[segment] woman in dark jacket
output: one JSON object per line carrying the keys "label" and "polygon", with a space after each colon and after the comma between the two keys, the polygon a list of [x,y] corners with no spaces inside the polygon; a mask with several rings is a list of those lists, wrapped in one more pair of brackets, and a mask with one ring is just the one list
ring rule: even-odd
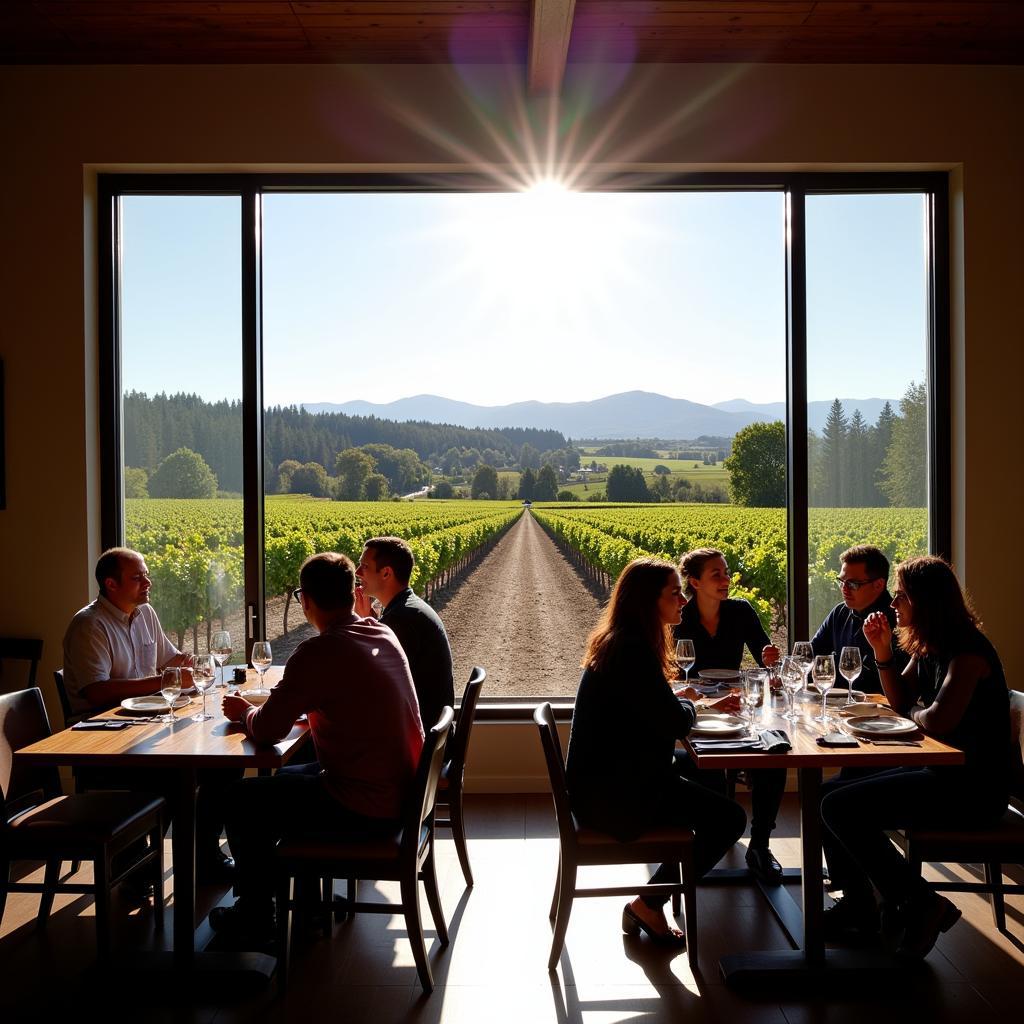
{"label": "woman in dark jacket", "polygon": [[893,656],[893,633],[883,612],[874,613],[865,621],[864,634],[872,646],[887,700],[897,713],[911,719],[927,734],[960,748],[966,757],[963,766],[897,768],[840,786],[822,799],[825,850],[834,884],[840,878],[845,897],[825,914],[830,932],[876,930],[878,920],[872,887],[880,894],[897,949],[908,956],[923,957],[931,950],[940,932],[948,930],[960,917],[959,909],[917,876],[889,840],[886,831],[910,827],[968,829],[985,828],[1003,816],[1008,802],[1010,769],[1010,725],[1008,692],[999,656],[983,633],[951,567],[940,558],[922,555],[897,566],[898,587],[893,598],[899,645],[912,659],[901,675]]}
{"label": "woman in dark jacket", "polygon": [[[575,706],[567,760],[567,778],[572,809],[580,822],[626,841],[658,825],[691,828],[695,831],[694,857],[698,877],[709,871],[745,829],[745,814],[739,804],[679,776],[674,764],[674,742],[688,733],[697,716],[693,702],[675,697],[670,681],[676,678],[671,632],[685,603],[679,571],[670,563],[648,558],[632,561],[621,573],[609,602],[589,640]],[[622,925],[629,934],[642,930],[656,941],[681,947],[686,938],[664,918],[665,897],[639,897],[624,907]],[[662,864],[650,881],[660,883],[679,881],[679,862]]]}

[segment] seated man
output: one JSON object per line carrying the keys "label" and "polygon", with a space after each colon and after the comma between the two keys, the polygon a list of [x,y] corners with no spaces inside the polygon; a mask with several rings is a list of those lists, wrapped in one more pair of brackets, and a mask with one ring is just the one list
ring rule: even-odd
{"label": "seated man", "polygon": [[[835,654],[837,662],[837,685],[845,685],[838,673],[838,658],[844,646],[857,647],[861,653],[863,671],[853,685],[867,693],[877,694],[883,691],[873,651],[863,632],[864,621],[873,613],[880,612],[886,616],[891,628],[895,628],[895,618],[887,585],[890,566],[885,554],[875,546],[857,545],[841,553],[841,570],[837,581],[844,599],[830,611],[811,640],[815,655]],[[906,655],[895,646],[894,654],[899,672],[908,663]]]}
{"label": "seated man", "polygon": [[[182,688],[190,688],[192,657],[179,651],[163,631],[158,616],[149,602],[151,584],[145,560],[138,552],[119,546],[103,553],[95,566],[95,576],[100,589],[98,598],[75,614],[64,636],[64,681],[71,708],[77,714],[88,714],[114,707],[125,698],[154,694],[160,687],[161,671],[168,666],[183,668]],[[196,814],[197,875],[201,881],[230,881],[233,864],[220,850],[221,822],[216,791],[223,783],[236,780],[239,773],[233,769],[202,769]],[[79,772],[79,777],[89,789],[139,788],[161,793],[173,804],[176,779],[159,769],[131,770],[92,769]]]}
{"label": "seated man", "polygon": [[454,706],[454,689],[452,655],[446,631],[437,613],[410,588],[409,583],[414,565],[414,557],[406,541],[397,537],[377,537],[366,541],[356,573],[361,584],[356,591],[355,613],[362,617],[373,616],[371,598],[377,599],[383,607],[379,620],[396,634],[408,660],[418,698],[423,726],[429,729],[437,720],[444,706]]}
{"label": "seated man", "polygon": [[210,926],[238,944],[257,949],[273,935],[273,851],[280,838],[311,833],[358,839],[392,835],[400,826],[400,816],[413,781],[425,737],[408,663],[393,633],[374,619],[359,618],[353,611],[355,572],[351,559],[336,553],[321,553],[306,560],[300,572],[299,599],[306,617],[319,634],[299,645],[286,664],[283,677],[263,706],[254,707],[238,694],[228,694],[222,701],[226,718],[242,724],[247,734],[258,743],[274,743],[287,735],[300,715],[306,712],[319,762],[236,783],[228,795],[227,832],[237,865],[237,900],[233,907],[216,908],[210,915]]}

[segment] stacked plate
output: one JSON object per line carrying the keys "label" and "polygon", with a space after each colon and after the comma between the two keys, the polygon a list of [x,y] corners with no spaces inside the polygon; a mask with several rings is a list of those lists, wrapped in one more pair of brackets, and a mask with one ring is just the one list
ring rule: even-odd
{"label": "stacked plate", "polygon": [[741,675],[738,670],[724,669],[707,669],[697,672],[699,682],[695,684],[698,691],[705,695],[712,695],[721,693],[734,687],[739,686]]}
{"label": "stacked plate", "polygon": [[700,712],[694,725],[689,734],[698,737],[728,737],[744,734],[748,729],[748,723],[737,716],[723,713]]}

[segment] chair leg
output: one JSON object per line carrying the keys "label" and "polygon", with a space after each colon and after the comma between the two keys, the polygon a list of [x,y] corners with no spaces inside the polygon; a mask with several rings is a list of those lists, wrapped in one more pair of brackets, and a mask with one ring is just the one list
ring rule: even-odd
{"label": "chair leg", "polygon": [[292,886],[293,880],[289,874],[282,874],[279,879],[276,895],[276,920],[277,942],[279,954],[277,960],[277,980],[281,992],[287,987],[287,978],[290,953],[290,939],[289,916],[292,897]]}
{"label": "chair leg", "polygon": [[0,924],[2,924],[8,893],[8,888],[10,881],[10,874],[11,862],[5,858],[0,860]]}
{"label": "chair leg", "polygon": [[[682,909],[682,900],[681,893],[677,892],[672,894],[671,900],[672,912],[674,917],[678,918]],[[681,876],[685,881],[686,876],[684,866],[681,862],[680,866]]]}
{"label": "chair leg", "polygon": [[323,876],[321,880],[321,906],[323,921],[323,926],[322,930],[324,938],[330,938],[333,931],[333,924],[335,920],[334,907],[334,876]]}
{"label": "chair leg", "polygon": [[426,953],[419,907],[417,881],[414,873],[408,873],[401,881],[401,897],[408,935],[421,984],[426,994],[432,993],[434,986],[432,975]]}
{"label": "chair leg", "polygon": [[149,841],[155,853],[153,861],[154,907],[154,918],[156,929],[162,933],[164,926],[164,864],[163,831],[162,822],[158,821],[149,835]]}
{"label": "chair leg", "polygon": [[697,890],[697,881],[694,863],[692,847],[685,849],[681,864],[682,881],[685,887],[683,892],[684,908],[684,927],[687,943],[687,957],[691,968],[698,968]]}
{"label": "chair leg", "polygon": [[552,944],[548,964],[548,971],[555,970],[561,955],[573,903],[577,872],[575,863],[567,864],[563,859],[560,863],[558,890],[558,903],[554,920]]}
{"label": "chair leg", "polygon": [[559,854],[559,860],[556,875],[554,889],[549,911],[549,920],[554,921],[556,915],[559,899],[561,871],[561,854]]}
{"label": "chair leg", "polygon": [[37,922],[44,926],[51,912],[57,885],[58,885],[62,863],[59,859],[51,858],[46,862],[43,885],[45,890],[41,895],[37,915]]}
{"label": "chair leg", "polygon": [[111,868],[108,849],[104,848],[102,852],[94,861],[94,902],[96,923],[97,953],[99,962],[104,963],[109,960],[111,948],[110,919]]}
{"label": "chair leg", "polygon": [[449,943],[449,937],[437,886],[433,847],[432,843],[420,873],[439,942],[442,947],[447,947]]}
{"label": "chair leg", "polygon": [[990,897],[994,923],[1000,932],[1005,932],[1006,928],[1004,893],[1002,878],[1002,865],[998,863],[985,863],[985,879],[987,884],[993,887]]}
{"label": "chair leg", "polygon": [[449,813],[453,838],[459,860],[467,887],[472,888],[474,884],[474,880],[469,860],[463,808],[463,792],[461,779],[451,789],[449,793]]}

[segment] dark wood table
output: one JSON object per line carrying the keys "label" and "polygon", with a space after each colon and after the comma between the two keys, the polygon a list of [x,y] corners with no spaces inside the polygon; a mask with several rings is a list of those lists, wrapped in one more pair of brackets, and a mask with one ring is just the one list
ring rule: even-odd
{"label": "dark wood table", "polygon": [[[286,738],[272,746],[260,746],[247,738],[239,725],[226,721],[221,710],[221,698],[227,690],[216,688],[207,692],[207,711],[214,717],[204,722],[190,721],[201,705],[201,696],[177,711],[174,726],[153,718],[145,725],[134,725],[120,730],[96,731],[66,729],[16,752],[15,759],[32,764],[125,768],[149,768],[170,770],[175,780],[172,844],[174,899],[173,957],[175,971],[220,970],[229,965],[227,954],[200,954],[196,948],[195,812],[198,770],[209,766],[272,769],[286,765],[300,749],[309,734],[306,722],[297,723]],[[274,959],[256,954],[246,954],[232,965],[269,977],[274,967]],[[267,686],[279,680],[284,669],[277,667],[267,671]],[[94,717],[136,718],[118,708]],[[246,689],[254,682],[255,673],[250,669]]]}
{"label": "dark wood table", "polygon": [[799,783],[802,914],[782,885],[762,886],[785,930],[792,935],[795,950],[740,953],[723,956],[720,962],[722,977],[735,986],[821,975],[827,968],[830,979],[836,969],[860,971],[893,969],[895,960],[876,951],[826,950],[823,929],[823,905],[822,854],[820,808],[822,782],[824,769],[904,767],[963,764],[963,752],[918,732],[907,738],[920,740],[920,746],[874,746],[863,741],[857,748],[830,748],[818,746],[815,740],[824,733],[824,727],[809,716],[820,714],[820,698],[815,698],[813,703],[796,704],[804,717],[794,724],[781,716],[782,708],[762,708],[759,729],[784,729],[790,737],[794,749],[779,755],[745,752],[699,752],[688,742],[689,753],[698,769],[734,769],[795,768]]}

